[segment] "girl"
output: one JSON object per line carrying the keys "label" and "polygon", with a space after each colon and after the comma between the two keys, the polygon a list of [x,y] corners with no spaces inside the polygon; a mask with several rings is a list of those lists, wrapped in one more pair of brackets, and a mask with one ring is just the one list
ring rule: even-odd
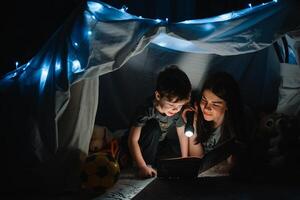
{"label": "girl", "polygon": [[241,134],[244,133],[244,117],[243,106],[239,89],[237,82],[228,73],[222,72],[217,72],[219,73],[212,74],[205,82],[201,91],[200,95],[198,95],[198,100],[195,104],[195,113],[194,122],[195,134],[189,139],[189,155],[194,156],[202,157],[208,152],[215,148],[215,146],[234,136],[238,141],[242,139]]}

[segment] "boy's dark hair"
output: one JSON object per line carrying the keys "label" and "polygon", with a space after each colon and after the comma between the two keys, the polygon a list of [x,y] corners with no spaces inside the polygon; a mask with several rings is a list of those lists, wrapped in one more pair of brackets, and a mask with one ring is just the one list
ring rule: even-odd
{"label": "boy's dark hair", "polygon": [[168,99],[169,100],[173,100],[178,101],[191,98],[190,97],[191,89],[192,87],[189,79],[187,75],[175,65],[171,65],[159,73],[157,80],[156,90],[157,90],[162,98],[164,97]]}

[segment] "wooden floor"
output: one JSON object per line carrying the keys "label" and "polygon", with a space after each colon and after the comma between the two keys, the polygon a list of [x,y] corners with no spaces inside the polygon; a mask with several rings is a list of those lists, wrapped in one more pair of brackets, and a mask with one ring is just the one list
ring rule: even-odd
{"label": "wooden floor", "polygon": [[155,178],[145,179],[141,179],[137,178],[133,169],[122,170],[119,179],[115,185],[103,194],[90,193],[81,191],[79,192],[66,192],[62,194],[55,194],[57,195],[50,194],[46,194],[39,191],[14,191],[12,187],[10,191],[0,192],[0,199],[3,200],[27,199],[34,200],[117,200],[115,199],[122,200],[126,200],[131,199],[144,189],[148,184],[152,182]]}
{"label": "wooden floor", "polygon": [[209,177],[205,178],[204,177],[194,180],[166,180],[156,179],[152,182],[132,199],[137,200],[151,200],[155,199],[174,200],[191,200],[195,199],[208,200],[224,200],[230,199],[255,200],[259,199],[268,200],[266,199],[275,200],[283,200],[287,199],[298,200],[300,199],[300,182],[297,184],[290,184],[286,183],[276,184],[272,183],[256,184],[244,183],[232,181],[229,177]]}
{"label": "wooden floor", "polygon": [[114,186],[103,194],[77,193],[72,192],[56,195],[52,195],[40,194],[38,190],[30,194],[18,191],[6,194],[0,194],[0,199],[7,200],[11,199],[52,200],[126,200],[132,199],[135,200],[151,200],[155,199],[174,200],[191,200],[195,199],[208,200],[229,199],[256,200],[258,199],[269,200],[300,200],[300,181],[292,182],[271,182],[257,183],[241,182],[233,180],[230,176],[216,173],[216,170],[210,170],[195,179],[183,180],[174,179],[172,180],[166,180],[157,178],[145,179],[142,180],[137,178],[134,172],[131,170],[122,172],[118,181]]}

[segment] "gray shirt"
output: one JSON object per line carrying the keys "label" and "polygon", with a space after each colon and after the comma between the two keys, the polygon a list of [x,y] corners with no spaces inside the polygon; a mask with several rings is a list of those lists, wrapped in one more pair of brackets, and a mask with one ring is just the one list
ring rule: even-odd
{"label": "gray shirt", "polygon": [[205,153],[209,152],[210,151],[215,148],[221,137],[221,126],[219,127],[212,133],[211,134],[207,141],[202,143],[202,144],[204,148]]}
{"label": "gray shirt", "polygon": [[156,119],[158,122],[160,126],[162,134],[159,140],[160,141],[164,140],[167,134],[168,130],[171,125],[175,124],[176,127],[181,127],[185,124],[181,116],[182,110],[174,115],[172,116],[165,116],[167,115],[161,113],[155,108],[154,101],[154,97],[152,97],[147,99],[147,100],[144,105],[139,106],[135,115],[132,122],[132,125],[138,127],[143,127],[149,119]]}

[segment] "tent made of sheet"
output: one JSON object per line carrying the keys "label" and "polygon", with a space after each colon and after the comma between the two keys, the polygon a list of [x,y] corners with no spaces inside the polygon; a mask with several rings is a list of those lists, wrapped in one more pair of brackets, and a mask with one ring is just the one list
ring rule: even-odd
{"label": "tent made of sheet", "polygon": [[[209,18],[190,20],[174,23],[163,20],[138,17],[99,1],[85,1],[49,40],[36,56],[27,63],[3,76],[0,81],[1,115],[1,155],[6,162],[2,167],[6,170],[15,171],[15,174],[5,173],[10,180],[17,180],[20,174],[44,179],[47,184],[51,185],[51,180],[56,183],[62,170],[68,171],[71,166],[66,164],[61,168],[64,158],[76,160],[76,156],[71,152],[87,154],[92,131],[95,123],[105,126],[114,131],[126,129],[136,106],[153,93],[158,72],[169,64],[176,64],[189,76],[194,90],[200,89],[204,78],[207,74],[217,71],[225,71],[233,75],[240,85],[244,100],[252,108],[264,111],[275,110],[279,103],[279,88],[281,84],[281,68],[279,56],[291,57],[295,64],[299,63],[297,51],[294,51],[299,43],[295,40],[300,23],[300,18],[298,13],[299,5],[296,1],[272,1],[259,5]],[[293,64],[294,74],[299,73],[299,66]],[[298,82],[293,88],[299,88],[299,81],[297,77],[294,82]],[[58,184],[57,189],[63,188]],[[64,175],[64,180],[69,178]],[[61,185],[67,184],[66,180]]]}

